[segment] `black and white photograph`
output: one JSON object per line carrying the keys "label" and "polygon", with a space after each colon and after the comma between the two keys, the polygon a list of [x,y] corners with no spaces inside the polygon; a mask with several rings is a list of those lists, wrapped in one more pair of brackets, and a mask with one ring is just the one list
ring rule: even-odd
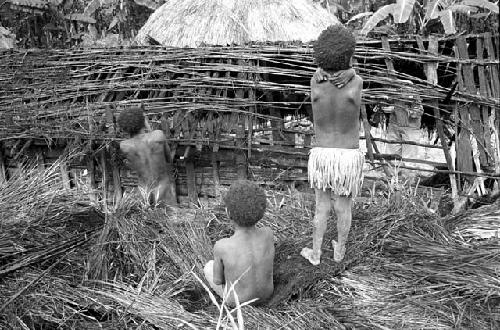
{"label": "black and white photograph", "polygon": [[165,329],[266,330],[413,330],[500,329],[500,45],[498,0],[0,0],[0,330],[161,330]]}

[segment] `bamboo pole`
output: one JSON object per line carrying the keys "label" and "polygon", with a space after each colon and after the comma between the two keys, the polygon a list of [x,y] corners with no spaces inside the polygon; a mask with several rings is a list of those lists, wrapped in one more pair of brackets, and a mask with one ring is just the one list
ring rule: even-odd
{"label": "bamboo pole", "polygon": [[[110,147],[112,172],[113,184],[113,191],[114,189],[113,198],[114,204],[118,206],[121,201],[123,196],[123,190],[121,181],[120,168],[117,160],[119,156],[119,147],[114,142]],[[108,127],[108,132],[116,138],[117,134],[117,129],[115,125],[114,115],[110,107],[107,107],[106,112],[106,120]]]}
{"label": "bamboo pole", "polygon": [[42,152],[41,148],[38,148],[35,154],[36,156],[37,164],[39,172],[40,171],[44,171],[45,169],[45,159],[43,151]]}
{"label": "bamboo pole", "polygon": [[4,151],[3,145],[4,144],[0,143],[0,184],[8,182],[7,181],[7,169],[5,163],[4,154],[3,149]]}
{"label": "bamboo pole", "polygon": [[217,153],[212,151],[210,152],[211,160],[212,173],[214,186],[215,197],[218,198],[220,197],[220,177],[219,173],[220,169],[220,162],[217,158]]}
{"label": "bamboo pole", "polygon": [[[445,137],[442,120],[440,114],[440,110],[437,101],[430,101],[434,110],[434,115],[438,134],[448,167],[449,173],[454,172],[454,166]],[[425,73],[427,77],[427,81],[434,86],[438,85],[437,67],[437,63],[427,63],[425,66]],[[455,206],[457,206],[458,200],[458,192],[456,178],[454,174],[449,174],[452,198]],[[429,44],[427,50],[429,54],[436,55],[438,54],[438,38],[431,36],[429,40]],[[421,38],[417,36],[417,43],[421,52],[425,51],[423,42]],[[455,132],[457,131],[457,127],[455,127]]]}
{"label": "bamboo pole", "polygon": [[[495,172],[500,174],[500,134],[499,130],[500,124],[500,115],[498,112],[498,107],[491,107],[491,113],[488,119],[490,134],[492,135],[493,145],[492,144]],[[492,97],[497,99],[500,98],[500,82],[498,68],[498,64],[496,65],[489,65],[487,68],[487,72],[489,73],[491,86],[490,91]],[[495,60],[495,52],[490,33],[484,33],[484,43],[490,60]],[[496,179],[493,191],[497,192],[500,191],[500,179]]]}
{"label": "bamboo pole", "polygon": [[190,202],[194,204],[194,205],[198,205],[198,191],[196,185],[195,163],[191,160],[189,159],[185,161],[186,167],[186,173],[187,181],[188,195]]}
{"label": "bamboo pole", "polygon": [[[454,165],[452,161],[444,132],[443,125],[440,114],[440,110],[438,106],[436,101],[430,101],[436,104],[433,106],[436,123],[438,134],[448,167],[449,171],[454,171]],[[437,66],[436,62],[431,64],[427,64],[427,76],[428,82],[434,85],[438,85]],[[451,174],[449,176],[450,179],[452,199],[455,207],[455,211],[458,211],[458,196],[457,185],[455,175]],[[438,54],[438,40],[432,37],[429,39],[428,52],[432,54]]]}
{"label": "bamboo pole", "polygon": [[67,167],[66,161],[64,159],[60,164],[60,169],[61,177],[63,188],[67,190],[71,189],[71,183]]}
{"label": "bamboo pole", "polygon": [[[481,162],[483,165],[486,160],[485,149],[484,147],[485,143],[483,139],[484,134],[479,105],[471,102],[468,106],[468,113],[470,117],[470,124],[472,131],[473,138],[477,140],[478,150],[480,154]],[[462,70],[458,73],[463,75],[464,86],[466,91],[471,94],[478,94],[478,91],[476,87],[472,65],[467,63],[462,64]],[[459,57],[468,61],[469,57],[467,43],[463,37],[458,37],[456,41],[456,47]],[[469,129],[469,126],[464,128]]]}
{"label": "bamboo pole", "polygon": [[89,155],[87,155],[87,161],[86,166],[88,174],[88,178],[90,187],[89,199],[94,203],[97,204],[97,198],[96,193],[97,189],[95,171],[95,166],[94,157],[91,150]]}

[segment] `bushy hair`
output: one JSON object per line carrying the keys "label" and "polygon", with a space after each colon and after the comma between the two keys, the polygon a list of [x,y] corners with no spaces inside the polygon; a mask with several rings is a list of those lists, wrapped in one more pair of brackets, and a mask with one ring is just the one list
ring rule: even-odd
{"label": "bushy hair", "polygon": [[124,131],[133,136],[139,133],[141,129],[145,127],[145,122],[144,115],[142,107],[136,107],[132,108],[129,108],[122,111],[118,117],[117,122],[120,128]]}
{"label": "bushy hair", "polygon": [[314,54],[314,58],[318,66],[323,69],[329,71],[336,71],[348,69],[350,66],[350,60],[354,53],[356,43],[354,35],[346,28],[340,24],[332,25],[322,31],[318,38],[313,44]]}
{"label": "bushy hair", "polygon": [[230,187],[224,198],[225,205],[229,216],[237,225],[244,227],[250,227],[256,224],[264,215],[266,208],[266,196],[264,190],[254,183],[247,180],[241,180],[233,183]]}

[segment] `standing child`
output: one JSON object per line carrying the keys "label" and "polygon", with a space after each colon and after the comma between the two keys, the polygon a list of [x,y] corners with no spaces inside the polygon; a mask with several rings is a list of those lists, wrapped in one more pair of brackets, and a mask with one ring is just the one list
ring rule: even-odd
{"label": "standing child", "polygon": [[177,200],[175,182],[173,176],[173,168],[167,147],[165,134],[160,130],[155,130],[151,132],[146,132],[145,124],[145,120],[142,108],[137,107],[127,109],[121,112],[117,121],[121,129],[129,134],[130,138],[121,142],[120,149],[126,156],[132,169],[137,172],[139,180],[139,186],[149,192],[148,198],[150,203],[154,204],[159,203],[165,203],[171,206],[177,205]]}
{"label": "standing child", "polygon": [[[273,282],[274,238],[272,230],[268,227],[256,228],[256,224],[264,215],[266,208],[266,197],[264,192],[258,185],[243,179],[232,184],[224,199],[227,213],[234,226],[234,236],[217,241],[214,247],[214,260],[209,260],[204,269],[205,277],[214,291],[220,296],[224,296],[224,285],[227,289],[238,280],[234,289],[241,303],[257,298],[256,305],[270,299],[274,289]],[[230,292],[227,298],[227,303],[231,306],[235,306],[234,293]]]}
{"label": "standing child", "polygon": [[350,66],[351,58],[354,53],[356,43],[353,34],[340,24],[329,27],[322,32],[314,45],[314,57],[319,68],[311,80],[311,95],[316,145],[311,150],[308,163],[308,176],[311,187],[315,189],[316,209],[313,221],[313,248],[303,248],[301,255],[314,265],[318,265],[320,261],[323,238],[327,228],[327,221],[329,217],[333,199],[333,207],[337,216],[337,223],[338,239],[332,241],[334,252],[334,261],[339,262],[344,258],[347,240],[351,224],[351,212],[353,199],[359,192],[362,181],[362,172],[364,161],[364,155],[359,148],[359,123],[362,87],[363,81]]}

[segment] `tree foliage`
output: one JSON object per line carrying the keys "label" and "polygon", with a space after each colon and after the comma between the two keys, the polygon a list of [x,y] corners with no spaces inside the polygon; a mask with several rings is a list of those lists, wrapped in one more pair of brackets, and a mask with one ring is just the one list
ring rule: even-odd
{"label": "tree foliage", "polygon": [[374,29],[381,22],[392,16],[394,24],[402,24],[407,22],[411,19],[417,19],[420,24],[420,32],[423,32],[431,20],[437,19],[442,25],[446,34],[451,34],[456,33],[456,25],[454,15],[458,13],[469,15],[482,9],[490,13],[499,14],[498,6],[487,0],[436,0],[428,1],[426,6],[423,9],[423,15],[419,15],[415,8],[419,6],[422,7],[416,0],[397,0],[394,3],[383,6],[373,13],[366,13],[362,15],[357,15],[353,20],[369,17],[361,29],[360,34],[365,35]]}

